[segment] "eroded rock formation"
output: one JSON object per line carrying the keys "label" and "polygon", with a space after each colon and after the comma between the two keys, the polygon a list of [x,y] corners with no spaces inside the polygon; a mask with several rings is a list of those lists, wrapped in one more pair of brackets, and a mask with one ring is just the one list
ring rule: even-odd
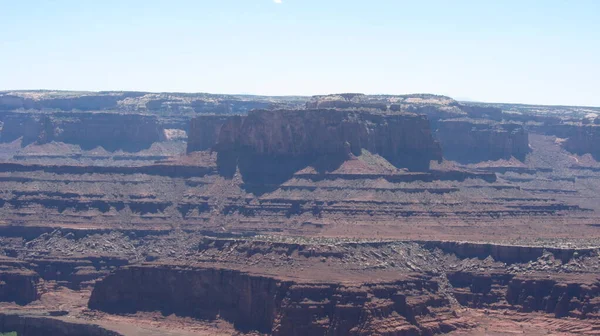
{"label": "eroded rock formation", "polygon": [[159,311],[167,315],[172,313],[206,319],[214,319],[218,316],[233,323],[237,329],[247,331],[254,330],[275,335],[356,335],[375,334],[387,329],[389,334],[404,335],[431,334],[450,331],[468,325],[464,320],[452,316],[447,299],[439,293],[437,283],[424,277],[415,277],[389,282],[346,285],[335,283],[305,283],[255,275],[233,270],[213,268],[196,268],[155,265],[123,268],[96,285],[88,307],[114,313],[133,313],[139,311]]}
{"label": "eroded rock formation", "polygon": [[436,135],[442,146],[445,158],[462,162],[475,162],[491,160],[508,159],[514,157],[520,160],[524,160],[526,155],[529,151],[529,145],[528,134],[523,127],[517,124],[499,123],[488,121],[483,122],[474,120],[444,120],[439,122]]}
{"label": "eroded rock formation", "polygon": [[0,302],[14,302],[23,305],[36,300],[39,298],[37,287],[40,277],[37,273],[28,268],[25,262],[9,258],[0,258]]}
{"label": "eroded rock formation", "polygon": [[551,278],[542,274],[528,276],[497,273],[469,273],[458,272],[447,275],[454,289],[454,294],[459,302],[465,306],[483,308],[500,309],[508,307],[524,312],[537,311],[552,314],[556,317],[598,318],[600,311],[600,284],[594,277],[576,276]]}
{"label": "eroded rock formation", "polygon": [[[397,167],[415,170],[427,170],[430,160],[441,160],[441,152],[438,144],[434,141],[426,117],[412,114],[391,115],[387,114],[376,114],[365,111],[326,110],[258,110],[250,112],[246,118],[234,117],[222,127],[215,149],[224,155],[238,154],[241,168],[253,176],[262,172],[289,171],[294,172],[320,159],[326,161],[346,159],[349,154],[360,155],[363,149],[382,156]],[[283,165],[291,167],[286,169]]]}
{"label": "eroded rock formation", "polygon": [[0,135],[0,142],[11,142],[23,136],[23,146],[32,143],[44,144],[53,141],[79,145],[83,149],[93,149],[98,146],[110,151],[121,149],[127,151],[139,151],[150,147],[153,143],[164,140],[164,132],[156,117],[135,114],[97,113],[57,113],[50,115],[41,115],[22,113],[5,113],[2,117],[3,125]]}
{"label": "eroded rock formation", "polygon": [[187,142],[187,154],[196,151],[203,151],[212,149],[218,141],[221,128],[230,117],[214,115],[209,115],[205,116],[200,116],[196,117],[191,120]]}
{"label": "eroded rock formation", "polygon": [[600,126],[596,125],[581,125],[573,130],[569,136],[563,144],[564,148],[573,153],[582,154],[591,153],[595,158],[600,158]]}

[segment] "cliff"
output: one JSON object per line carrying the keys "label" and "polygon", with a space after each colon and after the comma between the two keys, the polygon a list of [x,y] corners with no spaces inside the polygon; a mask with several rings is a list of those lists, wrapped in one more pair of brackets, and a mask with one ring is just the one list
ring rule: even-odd
{"label": "cliff", "polygon": [[529,145],[528,134],[523,127],[517,124],[499,123],[488,121],[479,121],[464,119],[458,119],[456,120],[443,120],[438,123],[438,127],[436,135],[441,144],[444,153],[444,157],[448,159],[466,163],[492,160],[516,158],[523,161],[529,150]]}
{"label": "cliff", "polygon": [[578,154],[584,154],[588,153],[592,154],[595,158],[600,159],[600,126],[596,125],[582,125],[572,129],[567,140],[563,143],[563,147],[570,152]]}
{"label": "cliff", "polygon": [[192,118],[190,125],[187,143],[187,154],[196,151],[202,151],[212,149],[217,142],[221,128],[228,119],[226,116],[210,115],[200,116]]}
{"label": "cliff", "polygon": [[449,282],[453,287],[454,295],[461,304],[469,307],[499,309],[508,308],[526,312],[537,311],[552,314],[556,317],[598,318],[600,311],[600,286],[594,275],[577,275],[569,277],[559,276],[550,277],[543,274],[523,275],[517,275],[502,273],[481,273],[457,272],[448,274]]}
{"label": "cliff", "polygon": [[0,302],[14,302],[21,305],[29,303],[38,299],[37,285],[40,279],[39,275],[27,268],[27,263],[9,258],[0,258]]}
{"label": "cliff", "polygon": [[83,149],[92,149],[99,146],[110,151],[121,149],[127,151],[137,151],[148,148],[155,142],[164,140],[164,132],[158,121],[157,117],[136,114],[98,113],[56,113],[49,115],[22,113],[13,113],[9,112],[1,115],[3,126],[0,135],[0,142],[11,142],[23,136],[23,145],[35,142],[41,144],[53,141],[79,145]]}
{"label": "cliff", "polygon": [[532,132],[554,136],[561,139],[560,143],[564,149],[572,153],[581,155],[591,153],[597,160],[600,159],[600,125],[595,124],[587,124],[580,121],[571,121],[550,119],[544,122],[528,126]]}
{"label": "cliff", "polygon": [[216,147],[217,151],[225,151],[234,148],[241,153],[249,154],[255,157],[276,158],[280,161],[286,160],[308,162],[324,157],[345,156],[349,151],[356,155],[360,155],[362,149],[382,156],[397,167],[419,170],[428,169],[430,160],[441,160],[441,151],[439,145],[433,140],[426,117],[412,114],[387,115],[361,111],[321,110],[254,110],[241,122],[234,120],[226,124],[227,132],[221,132]]}
{"label": "cliff", "polygon": [[374,334],[383,330],[395,335],[409,335],[430,334],[455,330],[464,323],[461,319],[452,316],[447,299],[438,292],[438,284],[423,277],[408,277],[402,280],[369,284],[342,285],[337,283],[303,283],[226,269],[198,267],[194,268],[162,265],[131,266],[117,271],[97,284],[90,298],[89,307],[111,313],[134,313],[138,311],[161,311],[164,315],[173,314],[212,320],[219,317],[233,323],[236,329],[243,331],[253,330],[274,335],[361,335]]}

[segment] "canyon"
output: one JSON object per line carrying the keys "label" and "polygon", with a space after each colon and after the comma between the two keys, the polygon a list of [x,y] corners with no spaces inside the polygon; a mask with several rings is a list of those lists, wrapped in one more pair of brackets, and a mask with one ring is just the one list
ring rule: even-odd
{"label": "canyon", "polygon": [[16,332],[20,335],[274,335],[422,335],[595,334],[600,326],[600,173],[597,108],[472,103],[432,94],[396,95],[337,94],[311,97],[274,97],[205,94],[117,92],[0,91],[0,332]]}

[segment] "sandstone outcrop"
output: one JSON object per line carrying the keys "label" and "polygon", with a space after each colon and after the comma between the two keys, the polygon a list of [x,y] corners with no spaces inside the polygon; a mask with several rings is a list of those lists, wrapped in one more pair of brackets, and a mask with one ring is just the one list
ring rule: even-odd
{"label": "sandstone outcrop", "polygon": [[579,121],[566,121],[560,120],[549,120],[543,123],[533,125],[528,127],[534,132],[547,135],[555,136],[560,139],[560,143],[564,149],[572,153],[581,155],[589,153],[597,159],[600,158],[600,126],[595,124],[585,124]]}
{"label": "sandstone outcrop", "polygon": [[591,153],[595,158],[600,158],[600,126],[596,125],[583,125],[576,128],[570,133],[568,138],[563,144],[564,148],[573,153],[582,154]]}
{"label": "sandstone outcrop", "polygon": [[187,154],[196,151],[203,151],[212,149],[218,141],[220,132],[222,127],[228,119],[229,117],[226,116],[210,115],[200,116],[192,118],[188,134],[187,145]]}
{"label": "sandstone outcrop", "polygon": [[508,308],[526,312],[537,311],[552,314],[556,317],[598,318],[600,311],[600,284],[594,277],[586,276],[559,277],[553,278],[543,274],[531,275],[519,275],[496,273],[469,273],[458,272],[447,275],[454,289],[454,294],[459,302],[465,306],[472,307],[498,309]]}
{"label": "sandstone outcrop", "polygon": [[40,279],[39,275],[27,267],[27,263],[11,258],[0,258],[0,302],[14,302],[23,305],[39,299],[39,295],[37,289],[37,285]]}
{"label": "sandstone outcrop", "polygon": [[444,120],[439,122],[436,135],[441,144],[445,158],[462,162],[475,162],[491,160],[508,159],[514,157],[520,160],[524,160],[529,150],[529,145],[528,134],[520,124],[496,123],[488,121],[484,122],[473,120],[460,120]]}
{"label": "sandstone outcrop", "polygon": [[388,334],[403,335],[431,334],[450,331],[466,325],[465,321],[452,316],[447,299],[439,293],[437,283],[424,277],[417,277],[382,283],[365,283],[344,285],[336,283],[306,283],[250,274],[233,270],[213,268],[149,265],[124,268],[114,273],[95,286],[88,307],[114,313],[133,313],[139,311],[160,311],[166,315],[174,313],[204,319],[214,319],[218,316],[233,323],[237,330],[248,331],[254,330],[275,335],[357,335],[376,334],[386,330]]}
{"label": "sandstone outcrop", "polygon": [[418,170],[427,170],[430,160],[441,160],[441,150],[431,135],[427,119],[422,116],[410,114],[391,115],[357,111],[326,110],[254,110],[240,123],[240,119],[233,119],[224,126],[226,132],[221,131],[215,149],[220,152],[225,152],[233,148],[241,154],[250,156],[256,161],[259,157],[267,162],[290,162],[297,169],[321,158],[346,157],[350,152],[358,156],[364,148],[372,153],[379,154],[397,167]]}
{"label": "sandstone outcrop", "polygon": [[0,142],[11,142],[23,136],[23,146],[34,142],[42,144],[54,141],[78,145],[83,149],[93,149],[99,146],[110,151],[121,149],[127,151],[137,151],[148,148],[154,143],[164,140],[164,133],[156,117],[135,114],[99,113],[55,113],[51,115],[41,115],[22,113],[6,113],[2,116],[3,126],[0,135]]}

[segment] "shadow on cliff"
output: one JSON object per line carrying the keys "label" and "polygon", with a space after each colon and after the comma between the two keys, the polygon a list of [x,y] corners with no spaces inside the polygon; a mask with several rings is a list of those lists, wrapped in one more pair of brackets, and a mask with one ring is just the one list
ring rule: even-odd
{"label": "shadow on cliff", "polygon": [[276,190],[285,182],[289,180],[299,171],[309,167],[313,168],[315,174],[322,174],[336,170],[349,158],[347,154],[341,154],[325,156],[292,156],[284,155],[274,156],[262,155],[249,152],[238,151],[240,152],[219,152],[217,156],[217,165],[219,174],[226,178],[231,179],[239,169],[243,182],[242,188],[248,192],[259,196]]}

